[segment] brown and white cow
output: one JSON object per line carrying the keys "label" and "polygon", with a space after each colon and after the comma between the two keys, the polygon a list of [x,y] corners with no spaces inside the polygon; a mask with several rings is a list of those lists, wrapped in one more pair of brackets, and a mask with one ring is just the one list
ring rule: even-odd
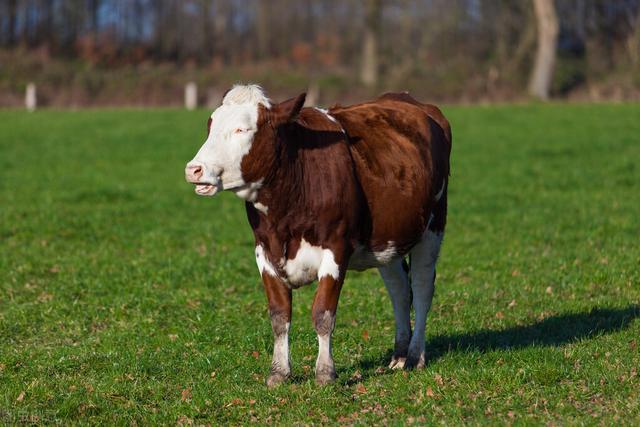
{"label": "brown and white cow", "polygon": [[[425,361],[425,326],[434,291],[435,267],[445,227],[451,134],[448,122],[437,107],[417,102],[407,94],[386,94],[373,101],[346,107],[336,106],[328,110],[304,108],[305,94],[278,104],[269,100],[258,85],[236,85],[224,96],[222,105],[211,114],[208,137],[194,158],[186,167],[186,179],[194,184],[197,195],[212,196],[222,190],[229,190],[246,201],[247,216],[255,236],[255,255],[267,296],[275,342],[271,370],[266,384],[273,386],[286,380],[291,373],[288,338],[292,309],[292,290],[317,280],[318,285],[312,308],[313,323],[317,332],[319,347],[316,365],[316,381],[321,384],[333,381],[336,377],[331,348],[331,339],[341,287],[348,269],[378,268],[391,297],[396,324],[395,345],[390,368],[424,367]],[[412,303],[415,311],[415,325],[411,332],[410,311]],[[406,255],[410,260],[409,266],[403,261]]]}

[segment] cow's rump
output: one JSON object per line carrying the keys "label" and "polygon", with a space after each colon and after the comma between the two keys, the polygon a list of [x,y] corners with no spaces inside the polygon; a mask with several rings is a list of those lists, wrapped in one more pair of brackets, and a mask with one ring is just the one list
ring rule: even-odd
{"label": "cow's rump", "polygon": [[449,124],[437,107],[419,103],[406,94],[387,94],[373,101],[346,107],[336,106],[329,113],[338,120],[349,136],[351,151],[357,174],[369,208],[370,231],[362,243],[368,251],[387,255],[392,253],[403,254],[418,240],[426,228],[438,193],[446,182],[449,171],[449,155],[451,147],[451,136]]}

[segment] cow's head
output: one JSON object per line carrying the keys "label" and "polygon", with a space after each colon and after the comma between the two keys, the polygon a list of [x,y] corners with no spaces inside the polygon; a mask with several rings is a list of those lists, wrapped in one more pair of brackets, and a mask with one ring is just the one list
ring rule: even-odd
{"label": "cow's head", "polygon": [[305,101],[305,94],[279,104],[272,104],[258,85],[236,85],[224,96],[222,105],[213,112],[208,122],[208,137],[194,158],[187,165],[185,171],[186,181],[195,184],[195,193],[205,196],[212,196],[221,190],[231,190],[245,200],[254,201],[269,167],[273,167],[275,141],[278,127],[295,120]]}

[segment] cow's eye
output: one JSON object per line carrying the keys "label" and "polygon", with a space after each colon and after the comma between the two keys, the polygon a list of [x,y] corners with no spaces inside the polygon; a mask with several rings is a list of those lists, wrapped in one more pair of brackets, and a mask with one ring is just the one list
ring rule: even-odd
{"label": "cow's eye", "polygon": [[240,133],[244,133],[248,131],[248,129],[244,128],[236,128],[234,132],[234,133],[238,134]]}

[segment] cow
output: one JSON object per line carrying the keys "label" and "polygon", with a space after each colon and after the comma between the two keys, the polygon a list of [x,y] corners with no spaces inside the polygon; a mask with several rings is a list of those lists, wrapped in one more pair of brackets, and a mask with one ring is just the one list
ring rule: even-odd
{"label": "cow", "polygon": [[[331,343],[339,297],[347,270],[378,268],[390,296],[395,317],[395,344],[389,367],[393,369],[423,368],[425,364],[425,327],[434,292],[436,264],[446,224],[449,165],[452,139],[449,122],[436,106],[419,103],[407,93],[388,93],[372,101],[349,106],[336,105],[328,110],[304,107],[305,93],[278,104],[271,101],[258,85],[235,85],[224,95],[222,103],[209,117],[207,139],[185,170],[186,180],[194,185],[197,195],[213,196],[223,190],[231,191],[245,201],[247,218],[255,237],[255,256],[266,294],[274,339],[272,362],[266,384],[271,387],[286,381],[291,373],[288,336],[292,314],[292,290],[317,281],[317,288],[312,306],[312,318],[318,341],[315,377],[318,384],[330,383],[336,379]],[[413,332],[410,321],[411,305],[416,313]]]}

